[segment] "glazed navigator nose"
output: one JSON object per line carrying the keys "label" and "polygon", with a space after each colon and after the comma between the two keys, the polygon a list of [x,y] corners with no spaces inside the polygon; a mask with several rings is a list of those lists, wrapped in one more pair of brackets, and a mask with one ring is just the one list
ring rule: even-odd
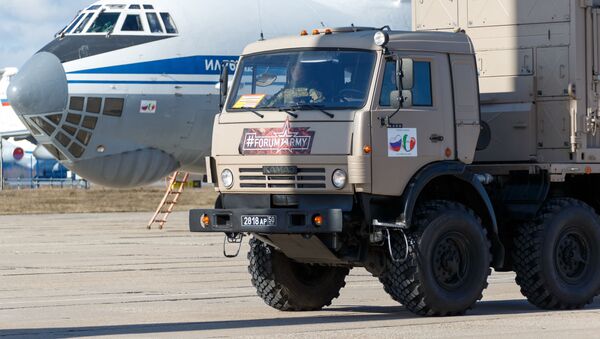
{"label": "glazed navigator nose", "polygon": [[62,112],[66,109],[68,98],[68,86],[65,71],[59,59],[53,54],[46,52],[41,52],[34,55],[11,80],[7,95],[15,112],[20,115],[33,115],[58,112]]}

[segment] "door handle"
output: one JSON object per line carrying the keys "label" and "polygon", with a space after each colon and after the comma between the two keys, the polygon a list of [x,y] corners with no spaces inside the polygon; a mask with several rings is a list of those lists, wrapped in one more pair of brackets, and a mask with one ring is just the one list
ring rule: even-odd
{"label": "door handle", "polygon": [[435,134],[431,135],[430,138],[429,138],[431,142],[435,143],[439,142],[443,142],[444,141],[444,137],[440,135]]}

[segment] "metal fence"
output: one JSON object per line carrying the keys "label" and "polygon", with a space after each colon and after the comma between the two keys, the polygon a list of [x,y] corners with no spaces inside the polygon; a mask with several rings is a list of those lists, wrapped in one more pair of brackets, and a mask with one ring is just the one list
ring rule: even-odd
{"label": "metal fence", "polygon": [[73,189],[89,189],[90,185],[88,181],[83,179],[49,179],[27,178],[4,178],[4,189],[27,189],[50,188],[62,189],[66,188]]}

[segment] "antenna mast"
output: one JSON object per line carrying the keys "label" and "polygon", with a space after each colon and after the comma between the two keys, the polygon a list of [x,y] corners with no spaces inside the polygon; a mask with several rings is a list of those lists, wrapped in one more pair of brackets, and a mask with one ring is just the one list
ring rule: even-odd
{"label": "antenna mast", "polygon": [[259,24],[260,36],[259,41],[263,41],[265,40],[264,35],[262,23],[262,11],[261,0],[257,0],[258,12],[258,18]]}

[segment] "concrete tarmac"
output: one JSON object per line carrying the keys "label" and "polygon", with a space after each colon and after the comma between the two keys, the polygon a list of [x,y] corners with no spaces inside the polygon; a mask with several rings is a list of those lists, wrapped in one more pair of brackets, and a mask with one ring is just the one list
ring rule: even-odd
{"label": "concrete tarmac", "polygon": [[267,307],[257,295],[250,282],[246,261],[247,241],[237,259],[222,258],[222,236],[194,234],[187,232],[187,213],[174,213],[164,231],[144,229],[149,213],[20,216],[0,216],[0,336],[82,337],[107,336],[167,337],[320,337],[400,337],[413,338],[460,337],[580,338],[600,337],[600,299],[583,310],[551,312],[537,310],[521,296],[511,273],[493,274],[483,300],[466,316],[442,318],[423,318],[414,316],[386,295],[377,279],[362,269],[353,270],[341,295],[330,307],[318,312],[298,313],[282,313]]}

